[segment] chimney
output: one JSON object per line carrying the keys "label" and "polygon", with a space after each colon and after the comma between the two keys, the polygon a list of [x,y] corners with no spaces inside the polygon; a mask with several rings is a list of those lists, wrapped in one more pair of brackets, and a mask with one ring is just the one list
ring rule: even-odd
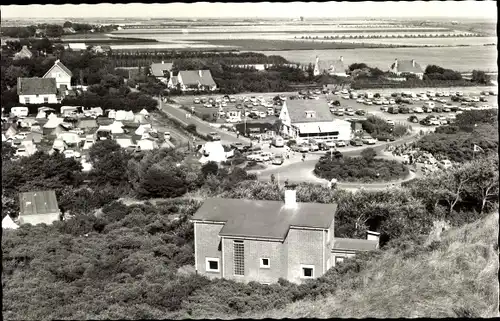
{"label": "chimney", "polygon": [[59,63],[60,61],[58,58],[55,62],[55,64]]}
{"label": "chimney", "polygon": [[394,64],[394,68],[397,68],[398,66],[398,60],[396,57]]}
{"label": "chimney", "polygon": [[28,49],[26,45],[23,45],[22,49],[26,49],[27,50]]}
{"label": "chimney", "polygon": [[373,231],[367,231],[367,240],[373,240],[377,241],[377,248],[378,246],[379,241],[380,233]]}
{"label": "chimney", "polygon": [[202,76],[202,70],[199,70],[198,72],[199,74],[200,79]]}
{"label": "chimney", "polygon": [[285,186],[285,207],[290,208],[294,208],[297,206],[296,197],[296,191],[294,186]]}
{"label": "chimney", "polygon": [[412,66],[415,67],[415,60],[412,59],[411,63],[412,61]]}
{"label": "chimney", "polygon": [[162,59],[161,64],[164,64],[164,61]]}
{"label": "chimney", "polygon": [[315,62],[317,65],[319,61],[319,57],[317,55],[316,58]]}
{"label": "chimney", "polygon": [[340,61],[343,62],[343,56],[340,56]]}

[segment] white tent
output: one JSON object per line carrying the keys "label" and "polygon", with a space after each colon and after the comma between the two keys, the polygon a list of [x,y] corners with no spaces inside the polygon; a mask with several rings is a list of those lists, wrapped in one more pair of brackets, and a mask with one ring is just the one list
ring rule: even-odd
{"label": "white tent", "polygon": [[116,111],[114,110],[109,110],[108,117],[109,118],[115,118],[116,116]]}
{"label": "white tent", "polygon": [[157,145],[156,141],[148,139],[142,139],[137,141],[137,145],[139,146],[141,151],[146,150],[151,150],[159,148],[158,147],[158,143]]}
{"label": "white tent", "polygon": [[64,140],[63,141],[67,144],[77,144],[80,142],[80,138],[78,134],[74,133],[66,132],[67,133],[62,133],[58,135],[58,139]]}
{"label": "white tent", "polygon": [[226,161],[227,157],[226,158],[226,153],[220,141],[216,141],[212,142],[209,142],[205,143],[201,149],[201,151],[203,155],[200,159],[199,161],[204,164],[210,161],[219,162]]}
{"label": "white tent", "polygon": [[137,123],[141,124],[148,123],[148,121],[146,117],[147,116],[145,116],[141,114],[135,114],[134,117],[134,122]]}
{"label": "white tent", "polygon": [[6,215],[2,221],[2,228],[5,229],[16,229],[20,227],[12,220],[9,215]]}
{"label": "white tent", "polygon": [[42,127],[45,128],[50,129],[54,129],[64,122],[64,119],[62,118],[58,118],[55,114],[51,114],[48,116],[48,120],[47,123]]}
{"label": "white tent", "polygon": [[126,148],[132,145],[133,145],[132,139],[130,138],[122,137],[124,138],[116,138],[115,140],[122,148]]}
{"label": "white tent", "polygon": [[90,112],[95,114],[97,116],[101,116],[103,115],[103,111],[101,107],[92,107],[90,110]]}
{"label": "white tent", "polygon": [[86,161],[82,159],[81,162],[82,166],[82,170],[83,172],[87,172],[91,170],[92,168],[92,164],[90,162],[86,162]]}
{"label": "white tent", "polygon": [[145,133],[149,132],[152,128],[151,124],[142,124],[144,125],[140,125],[135,132],[136,135],[140,135],[141,136]]}
{"label": "white tent", "polygon": [[46,113],[42,110],[40,110],[37,115],[36,118],[37,119],[45,119],[47,117]]}
{"label": "white tent", "polygon": [[135,118],[133,113],[132,111],[128,111],[120,110],[118,111],[117,111],[115,116],[114,118],[119,121],[123,121],[121,120],[128,121],[134,121]]}
{"label": "white tent", "polygon": [[55,139],[52,148],[55,149],[59,150],[61,152],[65,150],[66,146],[66,145],[62,139]]}
{"label": "white tent", "polygon": [[110,129],[112,134],[120,134],[124,133],[123,124],[123,123],[119,121],[116,121],[110,125],[109,126]]}
{"label": "white tent", "polygon": [[138,113],[144,116],[148,116],[149,114],[149,112],[145,109],[143,109]]}

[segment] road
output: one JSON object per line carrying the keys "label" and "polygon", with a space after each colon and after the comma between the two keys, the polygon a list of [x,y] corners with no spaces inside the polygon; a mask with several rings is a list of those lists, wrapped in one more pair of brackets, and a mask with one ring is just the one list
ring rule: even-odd
{"label": "road", "polygon": [[248,143],[251,141],[249,139],[242,137],[237,138],[235,134],[224,131],[211,126],[206,122],[194,116],[189,118],[186,117],[187,112],[179,107],[180,106],[160,101],[159,104],[161,110],[179,121],[184,125],[193,124],[196,126],[198,132],[202,134],[206,135],[212,132],[216,132],[220,135],[222,144],[229,144],[238,142],[243,143]]}
{"label": "road", "polygon": [[[318,159],[326,152],[315,152],[313,153],[307,153],[305,161],[301,161],[301,153],[295,153],[280,166],[272,165],[265,169],[247,171],[257,175],[258,179],[262,181],[269,181],[272,175],[283,184],[287,180],[291,183],[298,183],[303,182],[327,185],[328,180],[317,177],[313,172]],[[350,190],[356,190],[362,188],[372,190],[384,189],[390,187],[394,184],[399,185],[403,182],[408,181],[416,177],[415,172],[411,172],[405,179],[395,181],[388,183],[376,183],[372,184],[354,183],[338,183],[339,188]],[[391,142],[377,143],[377,145],[372,147],[381,158],[390,159],[396,159],[390,153],[384,153],[384,149],[390,145],[398,145],[415,141],[416,134]],[[337,148],[345,156],[359,156],[362,150],[369,146],[355,147],[348,146],[344,148]],[[283,153],[284,150],[272,147],[268,149],[275,154]]]}

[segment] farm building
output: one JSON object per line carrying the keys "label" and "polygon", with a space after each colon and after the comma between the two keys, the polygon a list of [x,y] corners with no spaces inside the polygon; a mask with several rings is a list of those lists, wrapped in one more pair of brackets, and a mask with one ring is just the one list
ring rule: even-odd
{"label": "farm building", "polygon": [[163,60],[161,63],[152,63],[150,66],[150,71],[151,75],[155,77],[159,80],[165,83],[167,83],[172,76],[172,74],[173,62],[169,63],[165,63]]}
{"label": "farm building", "polygon": [[345,141],[351,139],[351,126],[349,122],[343,120],[335,119],[329,109],[327,101],[323,99],[315,100],[289,100],[285,101],[281,110],[279,118],[282,122],[281,134],[297,141],[298,144],[307,143],[311,138],[317,141],[338,140]]}
{"label": "farm building", "polygon": [[262,201],[258,200],[213,198],[207,199],[192,218],[194,229],[195,265],[197,272],[210,278],[224,278],[242,282],[254,281],[266,284],[277,282],[281,278],[297,283],[322,276],[330,268],[347,256],[340,250],[348,250],[349,254],[378,248],[378,242],[370,240],[351,240],[357,244],[347,242],[347,248],[336,248],[334,244],[340,244],[334,237],[334,219],[338,204],[301,203],[296,201],[296,191],[291,187],[286,187],[284,201]]}

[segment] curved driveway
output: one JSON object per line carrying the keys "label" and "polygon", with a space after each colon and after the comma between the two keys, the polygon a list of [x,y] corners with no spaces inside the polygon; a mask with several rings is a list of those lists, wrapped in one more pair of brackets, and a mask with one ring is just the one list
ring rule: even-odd
{"label": "curved driveway", "polygon": [[[303,182],[326,185],[329,181],[316,176],[313,171],[318,159],[326,152],[315,152],[313,153],[308,153],[305,161],[301,161],[299,153],[292,157],[292,162],[279,166],[274,166],[260,170],[251,170],[247,172],[256,174],[259,180],[264,181],[270,181],[272,173],[281,185],[287,180],[291,183],[299,183]],[[395,185],[399,186],[402,183],[414,179],[418,175],[411,170],[406,178],[394,181],[382,183],[360,183],[356,182],[350,183],[338,183],[337,186],[344,189],[352,190],[356,190],[361,188],[373,190],[384,189]],[[396,159],[391,156],[379,154],[389,145],[396,145],[413,142],[416,138],[416,134],[411,135],[393,142],[383,143],[379,145],[372,147],[382,158]],[[359,156],[364,148],[358,148],[348,147],[344,149],[338,148],[344,156]]]}

